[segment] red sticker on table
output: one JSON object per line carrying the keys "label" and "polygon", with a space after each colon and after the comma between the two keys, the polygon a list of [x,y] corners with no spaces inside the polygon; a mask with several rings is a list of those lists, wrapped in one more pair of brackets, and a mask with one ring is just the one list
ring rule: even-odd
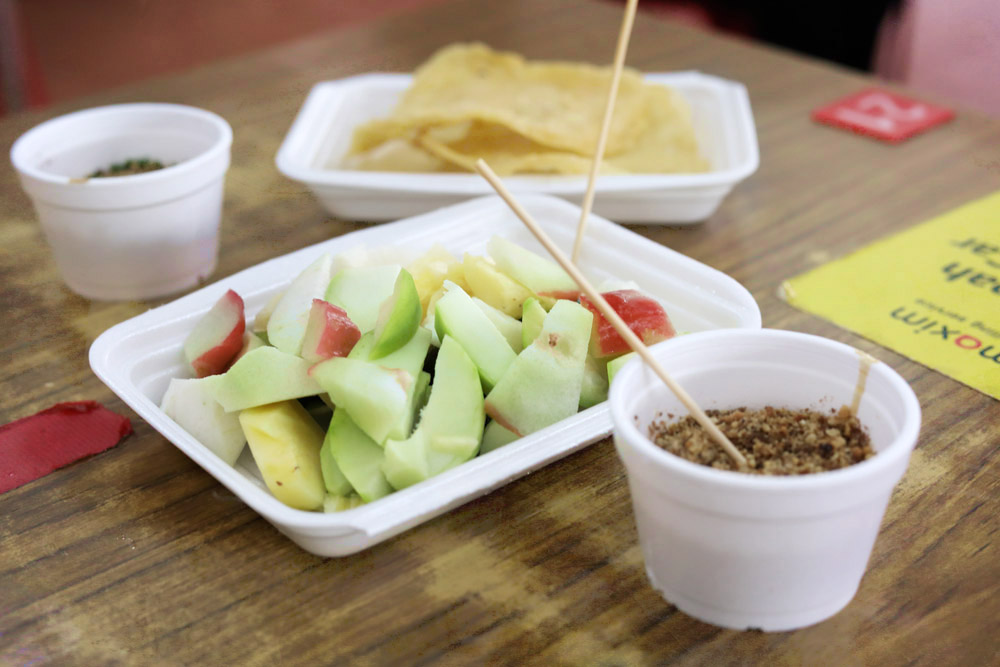
{"label": "red sticker on table", "polygon": [[955,115],[952,110],[922,102],[880,89],[867,89],[813,111],[812,116],[814,120],[889,142],[898,142],[952,119]]}
{"label": "red sticker on table", "polygon": [[50,408],[0,427],[0,493],[16,488],[80,459],[102,452],[114,446],[133,431],[129,419],[108,410],[95,401],[79,401],[58,404]]}

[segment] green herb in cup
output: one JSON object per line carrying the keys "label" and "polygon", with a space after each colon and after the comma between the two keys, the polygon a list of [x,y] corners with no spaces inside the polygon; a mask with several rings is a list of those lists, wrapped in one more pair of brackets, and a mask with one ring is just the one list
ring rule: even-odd
{"label": "green herb in cup", "polygon": [[128,159],[121,162],[112,164],[106,169],[97,169],[88,176],[89,178],[112,177],[124,176],[145,173],[162,169],[166,166],[158,160],[147,158],[137,158],[135,159]]}

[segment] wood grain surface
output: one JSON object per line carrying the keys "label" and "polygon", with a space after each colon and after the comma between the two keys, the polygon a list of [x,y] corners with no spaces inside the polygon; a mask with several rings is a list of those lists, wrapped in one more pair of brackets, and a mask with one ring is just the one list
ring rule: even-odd
{"label": "wood grain surface", "polygon": [[[9,165],[0,170],[0,297],[4,326],[0,372],[0,422],[6,423],[65,400],[94,399],[133,418],[136,433],[115,448],[0,496],[0,664],[376,664],[983,665],[1000,661],[1000,555],[998,551],[1000,402],[784,303],[775,294],[781,280],[1000,188],[1000,122],[960,110],[954,122],[894,147],[810,122],[809,110],[871,82],[862,76],[766,47],[698,32],[639,14],[627,64],[648,71],[695,69],[744,82],[749,87],[761,148],[761,166],[706,223],[682,230],[640,225],[633,230],[732,275],[751,290],[763,313],[764,325],[819,334],[855,345],[887,362],[914,386],[924,413],[923,429],[909,469],[892,499],[866,575],[854,602],[832,619],[800,631],[772,634],[726,631],[691,619],[662,599],[646,582],[622,467],[608,439],[356,556],[323,560],[297,548],[124,406],[88,369],[87,347],[104,329],[161,302],[93,304],[63,287],[27,199]],[[3,146],[46,117],[105,103],[153,100],[191,104],[221,113],[234,127],[233,160],[227,183],[218,280],[270,257],[364,226],[331,219],[305,190],[277,173],[273,156],[313,83],[372,70],[408,71],[445,43],[477,39],[533,57],[611,62],[621,8],[582,0],[458,0],[288,44],[264,52],[0,121]]]}

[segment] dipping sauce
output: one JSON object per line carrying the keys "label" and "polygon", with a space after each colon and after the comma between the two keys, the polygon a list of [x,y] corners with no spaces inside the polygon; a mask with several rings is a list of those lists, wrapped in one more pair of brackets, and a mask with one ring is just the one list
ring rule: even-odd
{"label": "dipping sauce", "polygon": [[[750,474],[773,475],[798,475],[834,470],[858,463],[875,455],[869,437],[852,411],[846,406],[827,414],[809,410],[794,410],[769,406],[759,410],[749,410],[745,407],[729,410],[706,410],[707,414],[746,458]],[[657,445],[675,455],[690,461],[718,469],[737,471],[735,463],[690,415],[677,422],[654,421],[649,428],[649,438]]]}
{"label": "dipping sauce", "polygon": [[134,159],[128,159],[121,162],[110,165],[107,169],[98,169],[88,175],[89,178],[112,177],[124,176],[144,173],[154,171],[165,168],[165,165],[158,160],[146,158],[138,158]]}

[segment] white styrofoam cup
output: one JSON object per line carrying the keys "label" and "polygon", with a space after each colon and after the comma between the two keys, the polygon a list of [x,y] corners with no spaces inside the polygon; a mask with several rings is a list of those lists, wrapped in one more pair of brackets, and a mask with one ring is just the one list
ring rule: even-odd
{"label": "white styrofoam cup", "polygon": [[[626,469],[641,546],[650,583],[679,609],[703,621],[734,629],[788,630],[814,624],[837,613],[853,599],[867,565],[890,495],[906,468],[920,428],[920,406],[910,386],[883,362],[871,366],[857,416],[870,435],[875,457],[840,470],[799,476],[773,477],[717,470],[671,455],[648,439],[648,427],[653,421],[683,417],[688,411],[650,369],[639,359],[629,362],[615,377],[609,392],[616,448]],[[729,329],[687,335],[653,346],[654,355],[703,409],[783,407],[829,411],[851,403],[858,379],[862,356],[849,345],[811,335],[787,331]]]}
{"label": "white styrofoam cup", "polygon": [[[211,112],[183,105],[142,103],[107,106],[79,111],[44,122],[21,136],[11,148],[11,160],[32,202],[63,279],[72,290],[88,298],[109,300],[146,299],[173,293],[199,284],[215,270],[224,181],[229,164],[232,130],[225,120]],[[155,158],[167,167],[143,174],[87,179],[88,174],[117,162],[137,158]]]}

